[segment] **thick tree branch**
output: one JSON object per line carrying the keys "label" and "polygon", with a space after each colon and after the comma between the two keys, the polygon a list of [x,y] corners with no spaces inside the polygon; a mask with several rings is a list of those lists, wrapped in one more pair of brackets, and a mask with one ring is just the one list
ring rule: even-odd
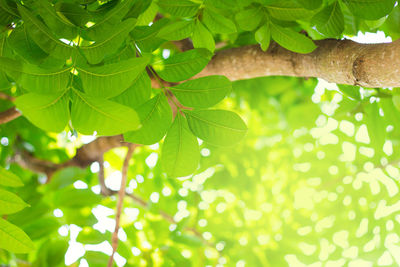
{"label": "thick tree branch", "polygon": [[342,84],[360,85],[366,87],[396,87],[400,86],[400,40],[391,43],[373,44],[361,44],[348,40],[333,40],[329,39],[315,42],[318,47],[315,51],[309,54],[298,54],[287,50],[272,42],[267,52],[263,52],[258,45],[235,48],[219,51],[206,67],[197,77],[212,75],[224,75],[233,80],[245,79],[257,77],[278,75],[281,76],[314,77],[322,78],[330,82]]}
{"label": "thick tree branch", "polygon": [[3,124],[15,119],[19,117],[22,114],[18,111],[17,111],[15,107],[13,107],[5,111],[1,112],[0,113],[0,124]]}

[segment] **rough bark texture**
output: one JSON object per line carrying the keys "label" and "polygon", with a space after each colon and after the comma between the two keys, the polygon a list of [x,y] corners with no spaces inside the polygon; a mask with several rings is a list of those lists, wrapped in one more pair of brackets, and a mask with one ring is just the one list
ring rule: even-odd
{"label": "rough bark texture", "polygon": [[366,87],[400,87],[400,40],[391,43],[375,44],[361,44],[348,40],[324,40],[320,41],[316,41],[318,48],[310,54],[298,54],[287,50],[272,42],[267,52],[263,52],[258,45],[235,48],[219,51],[207,66],[197,77],[212,75],[224,75],[233,80],[245,79],[257,77],[278,75],[281,76],[314,77],[322,78],[330,82],[342,84],[358,85]]}

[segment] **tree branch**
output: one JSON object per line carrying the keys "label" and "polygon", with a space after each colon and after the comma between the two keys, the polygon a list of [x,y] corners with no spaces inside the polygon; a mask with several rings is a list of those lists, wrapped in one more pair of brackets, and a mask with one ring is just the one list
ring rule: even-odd
{"label": "tree branch", "polygon": [[121,183],[118,195],[118,199],[116,211],[115,224],[115,228],[114,232],[112,236],[111,244],[113,249],[107,266],[112,267],[113,263],[114,255],[117,249],[118,245],[118,233],[120,226],[120,218],[122,211],[123,203],[125,195],[126,189],[127,174],[129,165],[129,162],[132,157],[134,150],[137,146],[133,144],[128,146],[128,150],[125,159],[123,163]]}
{"label": "tree branch", "polygon": [[267,52],[263,52],[258,45],[227,49],[216,53],[214,57],[202,72],[197,77],[212,75],[224,75],[233,80],[246,79],[265,76],[273,76],[318,77],[334,83],[345,84],[358,85],[366,87],[400,87],[400,81],[399,77],[400,71],[400,39],[391,43],[373,44],[361,44],[348,40],[336,40],[328,39],[315,42],[318,48],[310,54],[300,54],[289,51],[281,47],[275,43],[272,43]]}
{"label": "tree branch", "polygon": [[15,107],[13,107],[9,109],[0,113],[0,124],[3,124],[15,119],[22,115],[21,114],[19,111],[17,111]]}

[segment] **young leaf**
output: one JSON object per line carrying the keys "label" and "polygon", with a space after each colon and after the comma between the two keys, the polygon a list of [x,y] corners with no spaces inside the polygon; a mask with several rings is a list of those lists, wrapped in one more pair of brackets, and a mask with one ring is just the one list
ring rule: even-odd
{"label": "young leaf", "polygon": [[165,60],[154,63],[153,65],[161,78],[166,81],[173,82],[177,82],[182,81],[188,79],[193,76],[200,72],[208,63],[212,55],[207,49],[200,49],[194,49],[181,53],[176,54]]}
{"label": "young leaf", "polygon": [[168,176],[173,177],[180,177],[190,175],[197,169],[200,156],[198,143],[196,138],[189,130],[186,119],[179,113],[178,113],[171,127],[168,131],[163,145],[161,157],[161,163]]}
{"label": "young leaf", "polygon": [[196,21],[193,31],[192,40],[194,48],[203,48],[207,49],[211,52],[214,52],[215,48],[215,43],[213,35],[209,32],[209,31],[200,21]]}
{"label": "young leaf", "polygon": [[203,12],[202,22],[205,24],[210,31],[214,33],[227,34],[233,33],[237,31],[235,24],[229,19],[223,16],[222,15],[211,10],[206,8]]}
{"label": "young leaf", "polygon": [[262,8],[252,8],[241,11],[235,15],[235,18],[240,28],[246,31],[251,31],[257,28],[263,18],[263,13],[261,9]]}
{"label": "young leaf", "polygon": [[69,67],[61,69],[53,70],[49,70],[40,68],[35,65],[26,63],[25,64],[15,60],[3,57],[0,57],[0,69],[3,70],[24,88],[29,91],[42,94],[49,94],[58,92],[65,91],[69,80],[71,68]]}
{"label": "young leaf", "polygon": [[265,51],[268,49],[270,42],[271,37],[270,28],[269,24],[268,24],[261,26],[255,33],[255,37],[256,41],[260,44],[262,50]]}
{"label": "young leaf", "polygon": [[137,111],[138,114],[142,123],[142,127],[139,130],[130,132],[124,134],[124,139],[128,142],[149,145],[153,144],[161,140],[167,131],[171,124],[172,118],[172,112],[167,100],[164,94],[161,93],[156,96],[138,108]]}
{"label": "young leaf", "polygon": [[173,21],[168,24],[161,29],[158,33],[157,37],[167,40],[172,41],[176,41],[181,40],[187,38],[192,34],[194,25],[193,21]]}
{"label": "young leaf", "polygon": [[160,8],[164,11],[174,16],[179,17],[190,17],[194,16],[197,12],[199,7],[199,4],[193,2],[188,0],[159,0],[157,3]]}
{"label": "young leaf", "polygon": [[97,97],[108,98],[116,96],[120,94],[129,87],[138,76],[144,70],[150,59],[149,57],[139,57],[130,59],[116,63],[103,65],[98,67],[80,66],[75,68],[79,71],[83,86],[84,91],[88,94]]}
{"label": "young leaf", "polygon": [[90,64],[98,64],[103,60],[105,56],[116,52],[126,38],[128,34],[134,27],[136,23],[136,19],[130,18],[114,26],[114,28],[103,35],[101,39],[97,41],[93,44],[89,46],[84,46],[80,47],[80,49],[87,59]]}
{"label": "young leaf", "polygon": [[376,20],[383,17],[391,12],[395,4],[396,0],[370,0],[366,1],[356,0],[342,0],[347,5],[349,9],[354,15],[354,16],[362,18],[368,20]]}
{"label": "young leaf", "polygon": [[190,80],[170,88],[170,89],[181,103],[186,106],[191,107],[200,108],[204,108],[213,106],[219,102],[231,91],[232,87],[231,82],[224,76],[213,75],[215,76],[208,76],[200,78],[194,80]]}
{"label": "young leaf", "polygon": [[275,24],[270,23],[272,38],[280,45],[285,48],[294,52],[306,54],[311,52],[317,48],[313,41],[304,35],[300,34],[289,28],[284,28]]}
{"label": "young leaf", "polygon": [[186,114],[189,126],[192,132],[199,138],[214,145],[221,146],[231,146],[240,141],[245,135],[247,131],[247,127],[241,118],[234,112],[223,110],[196,110],[194,111],[186,111],[185,114]]}
{"label": "young leaf", "polygon": [[316,26],[317,30],[321,33],[330,37],[339,37],[344,30],[344,18],[338,1],[337,1],[331,5],[326,7],[314,16],[312,20]]}
{"label": "young leaf", "polygon": [[19,177],[12,173],[13,172],[8,171],[2,167],[0,165],[0,185],[4,186],[13,187],[18,187],[23,186],[23,184]]}
{"label": "young leaf", "polygon": [[43,23],[32,14],[29,10],[24,7],[19,5],[18,9],[23,19],[29,34],[32,38],[42,50],[52,55],[57,58],[62,59],[68,59],[71,55],[73,51],[73,47],[62,42],[57,39]]}
{"label": "young leaf", "polygon": [[10,214],[15,213],[23,209],[28,206],[23,200],[13,193],[7,191],[0,188],[0,215],[6,214]]}
{"label": "young leaf", "polygon": [[93,97],[85,94],[74,89],[75,95],[76,97],[72,103],[71,112],[71,117],[72,125],[80,132],[84,134],[91,134],[95,131],[100,135],[114,135],[123,133],[131,130],[135,130],[140,126],[140,122],[137,113],[132,109],[123,105],[104,99]]}
{"label": "young leaf", "polygon": [[64,129],[67,124],[69,120],[69,99],[68,95],[65,91],[63,92],[56,93],[45,95],[31,93],[25,94],[19,97],[14,101],[17,107],[28,120],[38,127],[46,131],[56,132],[60,132]]}
{"label": "young leaf", "polygon": [[28,236],[19,228],[3,219],[0,218],[0,247],[14,253],[27,253],[33,250],[35,246]]}

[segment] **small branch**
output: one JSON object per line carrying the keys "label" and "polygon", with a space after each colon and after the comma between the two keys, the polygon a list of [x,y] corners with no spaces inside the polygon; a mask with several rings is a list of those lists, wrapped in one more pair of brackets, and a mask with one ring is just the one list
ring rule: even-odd
{"label": "small branch", "polygon": [[0,99],[7,100],[12,102],[16,99],[14,97],[9,95],[2,92],[0,92]]}
{"label": "small branch", "polygon": [[9,109],[0,113],[0,124],[3,124],[13,120],[21,116],[21,113],[18,111],[17,111],[15,107],[13,107]]}
{"label": "small branch", "polygon": [[121,185],[119,190],[118,197],[115,222],[115,228],[114,232],[112,236],[112,246],[113,250],[108,263],[107,267],[112,267],[113,263],[114,255],[117,249],[118,245],[118,233],[120,225],[120,218],[122,211],[123,203],[125,195],[126,189],[127,174],[130,160],[136,147],[136,145],[131,144],[133,145],[128,146],[128,150],[123,164],[122,171]]}

